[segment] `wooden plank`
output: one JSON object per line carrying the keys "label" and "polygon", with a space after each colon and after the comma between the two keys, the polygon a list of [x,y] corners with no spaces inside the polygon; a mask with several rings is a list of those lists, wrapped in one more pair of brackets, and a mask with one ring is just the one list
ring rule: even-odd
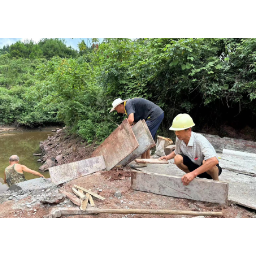
{"label": "wooden plank", "polygon": [[82,200],[84,200],[86,197],[87,196],[83,194],[79,192],[79,191],[72,187],[72,191]]}
{"label": "wooden plank", "polygon": [[94,207],[95,205],[94,201],[91,195],[89,193],[89,201],[91,206]]}
{"label": "wooden plank", "polygon": [[77,197],[70,193],[66,191],[60,191],[61,193],[65,195],[65,196],[71,200],[71,202],[78,206],[80,206],[80,204],[81,204],[79,199]]}
{"label": "wooden plank", "polygon": [[105,198],[95,193],[94,193],[90,190],[88,190],[82,187],[75,185],[73,186],[76,187],[78,189],[80,189],[87,193],[88,193],[93,196],[99,199],[104,200]]}
{"label": "wooden plank", "polygon": [[150,149],[155,146],[155,144],[154,140],[146,123],[145,120],[139,120],[133,127],[132,125],[132,130],[139,144],[139,146],[131,153],[124,159],[120,162],[119,161],[118,165],[125,166],[126,165],[138,157],[139,157],[146,151]]}
{"label": "wooden plank", "polygon": [[173,144],[173,143],[172,139],[165,137],[157,135],[157,138],[162,139],[167,141],[171,144]]}
{"label": "wooden plank", "polygon": [[202,212],[190,211],[174,210],[170,210],[162,209],[164,210],[146,209],[105,209],[93,208],[89,208],[85,211],[82,211],[76,208],[71,209],[69,208],[60,208],[56,209],[53,209],[49,215],[46,217],[55,218],[68,215],[81,215],[98,214],[102,213],[117,214],[160,214],[177,215],[181,215],[202,216],[221,216],[224,214],[221,212]]}
{"label": "wooden plank", "polygon": [[86,198],[83,200],[81,200],[81,204],[80,209],[81,210],[85,211],[87,207],[89,198],[89,194],[87,192],[86,194]]}
{"label": "wooden plank", "polygon": [[106,169],[109,170],[111,169],[120,162],[137,148],[138,148],[139,144],[132,130],[132,128],[129,124],[127,119],[125,119],[120,126],[115,129],[105,140],[92,154],[92,156],[100,156],[100,155],[104,156],[104,158],[106,165]]}
{"label": "wooden plank", "polygon": [[192,181],[188,186],[184,186],[181,180],[181,177],[177,177],[163,174],[159,174],[136,171],[131,171],[131,188],[136,190],[174,197],[183,198],[214,203],[227,204],[228,198],[228,183],[204,179],[197,178]]}
{"label": "wooden plank", "polygon": [[143,163],[158,164],[168,164],[168,161],[164,160],[154,159],[135,159],[135,162],[139,163]]}
{"label": "wooden plank", "polygon": [[106,167],[105,162],[103,156],[99,156],[95,157],[83,160],[57,166],[49,168],[49,172],[50,174],[51,180],[53,183],[58,185],[71,180],[99,171],[104,170]]}

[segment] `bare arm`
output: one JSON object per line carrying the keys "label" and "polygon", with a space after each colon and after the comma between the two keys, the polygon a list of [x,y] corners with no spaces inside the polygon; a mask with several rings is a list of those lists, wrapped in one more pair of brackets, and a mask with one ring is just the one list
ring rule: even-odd
{"label": "bare arm", "polygon": [[160,157],[160,160],[168,160],[172,159],[176,156],[175,151],[172,151],[169,155]]}
{"label": "bare arm", "polygon": [[38,172],[30,169],[25,166],[26,165],[21,165],[22,169],[23,172],[27,172],[37,176],[45,178],[44,177],[44,176]]}
{"label": "bare arm", "polygon": [[219,163],[218,159],[216,157],[212,157],[212,158],[206,160],[205,163],[193,171],[189,173],[188,173],[182,177],[182,181],[184,185],[187,185],[195,178],[200,174],[201,174],[209,170]]}
{"label": "bare arm", "polygon": [[212,157],[212,158],[207,159],[204,164],[199,167],[193,171],[196,176],[198,176],[198,175],[203,173],[209,170],[220,162],[218,160],[216,157]]}
{"label": "bare arm", "polygon": [[134,121],[134,113],[131,113],[128,117],[128,121],[130,125],[132,125]]}

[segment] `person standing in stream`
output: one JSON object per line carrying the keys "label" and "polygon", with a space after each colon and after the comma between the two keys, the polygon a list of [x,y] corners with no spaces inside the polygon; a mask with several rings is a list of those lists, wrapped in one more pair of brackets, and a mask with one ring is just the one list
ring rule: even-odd
{"label": "person standing in stream", "polygon": [[[164,111],[158,106],[152,102],[148,100],[141,98],[134,98],[126,100],[121,100],[123,99],[119,98],[115,100],[114,100],[112,104],[112,109],[109,111],[111,112],[115,110],[119,113],[126,114],[128,117],[128,121],[130,125],[133,125],[140,120],[145,120],[148,127],[154,140],[155,140],[157,130],[163,120],[164,116]],[[142,154],[141,158],[145,159],[149,159],[150,157],[150,150],[148,150]]]}
{"label": "person standing in stream", "polygon": [[31,173],[40,177],[43,177],[44,179],[44,176],[38,172],[35,171],[30,169],[24,165],[19,164],[19,157],[16,155],[12,155],[9,159],[9,166],[5,168],[4,179],[4,181],[9,187],[14,184],[21,182],[26,181],[25,177],[23,172],[26,172]]}

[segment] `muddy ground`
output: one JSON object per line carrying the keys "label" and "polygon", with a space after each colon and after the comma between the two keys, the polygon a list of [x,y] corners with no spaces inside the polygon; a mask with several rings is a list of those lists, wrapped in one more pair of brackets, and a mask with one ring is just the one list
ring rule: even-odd
{"label": "muddy ground", "polygon": [[[0,196],[0,218],[41,218],[50,214],[51,210],[60,207],[77,207],[67,198],[60,192],[63,190],[72,193],[71,189],[74,184],[89,189],[105,198],[103,201],[98,199],[94,200],[96,207],[100,208],[131,209],[162,209],[192,211],[223,211],[223,216],[217,218],[256,218],[256,212],[252,210],[236,205],[230,203],[226,206],[221,206],[217,204],[202,202],[159,195],[131,190],[131,169],[127,167],[122,168],[115,168],[109,171],[102,171],[68,182],[61,186],[57,186],[33,191],[6,191],[4,195]],[[51,158],[53,165],[58,165],[89,158],[91,154],[97,145],[88,145],[77,136],[69,136],[64,129],[57,131],[55,135],[50,137],[45,141],[41,143],[41,147],[44,154],[41,158],[43,162]],[[84,215],[66,216],[62,218],[161,218],[181,218],[183,217],[190,218],[194,216],[172,215],[140,214],[101,214],[95,215]],[[203,218],[213,218],[208,215]]]}

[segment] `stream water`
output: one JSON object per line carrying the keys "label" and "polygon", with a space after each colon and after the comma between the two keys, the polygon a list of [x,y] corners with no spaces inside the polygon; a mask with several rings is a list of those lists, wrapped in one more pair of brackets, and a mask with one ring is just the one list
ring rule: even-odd
{"label": "stream water", "polygon": [[[19,159],[19,163],[25,165],[29,168],[38,172],[38,168],[43,164],[38,162],[39,156],[33,156],[34,153],[40,153],[39,142],[47,139],[48,135],[54,135],[51,131],[55,127],[44,128],[41,130],[34,130],[12,131],[1,133],[0,136],[0,178],[4,178],[4,172],[5,168],[9,165],[9,157],[12,155],[18,155],[20,160]],[[37,176],[28,173],[24,173],[26,180],[37,178]],[[47,178],[49,178],[49,172],[44,172],[43,175]]]}

